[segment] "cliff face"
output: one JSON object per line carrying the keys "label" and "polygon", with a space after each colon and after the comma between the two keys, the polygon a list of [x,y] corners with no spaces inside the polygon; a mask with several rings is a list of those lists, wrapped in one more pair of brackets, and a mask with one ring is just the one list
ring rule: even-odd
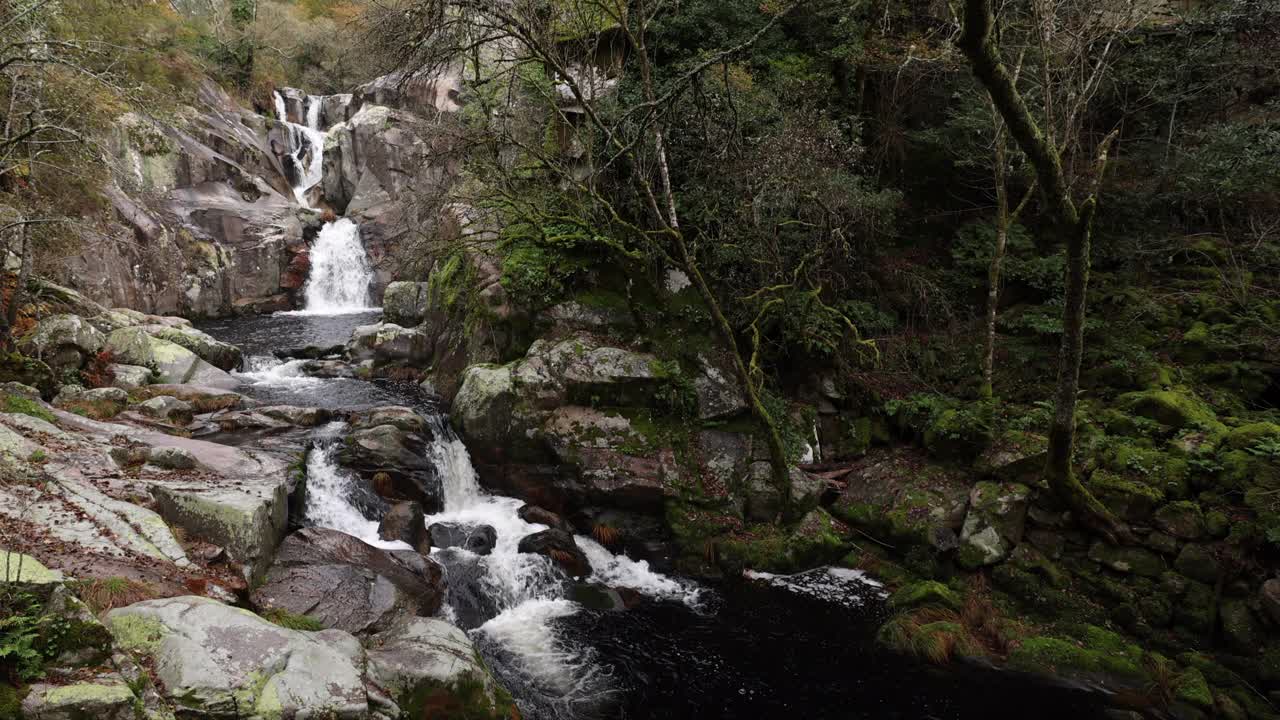
{"label": "cliff face", "polygon": [[[458,109],[443,83],[401,84],[394,78],[380,78],[350,94],[310,97],[294,89],[281,90],[286,118],[268,118],[242,106],[210,80],[201,85],[194,105],[183,107],[172,117],[159,119],[132,112],[118,116],[104,142],[114,182],[104,190],[112,212],[93,235],[83,238],[80,254],[68,260],[66,283],[105,305],[189,317],[213,317],[296,308],[308,271],[308,249],[328,212],[351,215],[361,226],[367,249],[378,270],[372,294],[378,302],[391,274],[384,259],[404,234],[403,195],[427,171],[439,182],[446,169],[433,169],[429,160],[431,127],[426,117]],[[307,103],[318,103],[319,129],[328,133],[323,154],[323,178],[300,203],[292,187],[298,176],[291,153],[289,121],[304,123]]]}

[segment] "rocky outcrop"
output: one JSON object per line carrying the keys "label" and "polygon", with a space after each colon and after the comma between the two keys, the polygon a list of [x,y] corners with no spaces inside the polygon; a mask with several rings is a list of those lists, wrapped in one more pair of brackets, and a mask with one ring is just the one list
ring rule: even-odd
{"label": "rocky outcrop", "polygon": [[46,317],[21,339],[18,345],[20,352],[43,361],[56,371],[67,369],[79,370],[88,359],[100,351],[106,343],[106,337],[96,328],[78,315],[63,314]]}
{"label": "rocky outcrop", "polygon": [[390,421],[375,425],[355,428],[346,435],[337,453],[338,463],[347,470],[352,471],[379,494],[391,501],[411,500],[419,503],[425,512],[432,513],[439,512],[443,506],[443,497],[438,472],[426,451],[430,436],[424,425],[408,430]]}
{"label": "rocky outcrop", "polygon": [[430,615],[438,611],[444,597],[443,570],[436,562],[414,551],[385,551],[340,532],[321,528],[306,528],[292,534],[281,544],[277,558],[266,576],[264,584],[253,593],[252,599],[256,607],[312,617],[328,627],[355,633],[367,633],[388,629],[409,617]]}
{"label": "rocky outcrop", "polygon": [[157,380],[162,383],[183,384],[194,384],[229,389],[237,388],[241,384],[224,371],[207,362],[185,347],[154,336],[141,327],[130,327],[113,331],[107,338],[106,346],[118,360],[127,364],[154,368]]}
{"label": "rocky outcrop", "polygon": [[367,718],[371,713],[364,683],[364,649],[352,635],[340,631],[302,632],[279,627],[247,611],[199,597],[180,597],[139,603],[109,612],[105,620],[119,648],[139,654],[155,668],[164,699],[195,717],[231,717],[246,713],[261,717],[304,716],[322,712],[338,718]]}
{"label": "rocky outcrop", "polygon": [[[479,717],[506,718],[519,715],[480,659],[473,644],[462,630],[442,620],[431,618],[414,618],[403,626],[373,637],[367,654],[369,678],[392,696],[407,717],[425,717],[424,708],[442,708],[454,717]],[[451,691],[469,685],[478,687],[478,707],[466,708]]]}

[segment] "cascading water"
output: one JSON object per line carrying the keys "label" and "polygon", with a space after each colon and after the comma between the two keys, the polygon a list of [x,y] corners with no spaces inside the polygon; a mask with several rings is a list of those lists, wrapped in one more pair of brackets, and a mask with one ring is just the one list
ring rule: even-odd
{"label": "cascading water", "polygon": [[[611,695],[610,679],[596,669],[589,652],[563,647],[556,635],[554,620],[577,613],[581,607],[567,598],[565,579],[545,556],[518,552],[519,539],[547,527],[523,521],[517,513],[523,502],[513,498],[489,495],[480,488],[467,450],[442,415],[424,410],[433,438],[427,453],[440,473],[445,510],[426,519],[427,524],[447,522],[469,525],[489,525],[495,529],[497,540],[491,554],[479,556],[457,547],[432,551],[449,572],[451,594],[463,580],[457,569],[466,567],[490,609],[471,632],[506,682],[520,684],[522,700],[537,707],[537,716],[575,716],[586,706],[594,706]],[[353,505],[357,490],[354,479],[334,463],[334,441],[344,426],[336,423],[319,432],[308,459],[306,518],[309,522],[350,534],[368,543],[390,549],[408,549],[403,543],[383,541],[377,534],[378,523],[368,519]],[[646,562],[615,555],[589,538],[577,535],[576,540],[591,561],[593,573],[588,582],[624,586],[653,597],[697,605],[699,589],[651,571]],[[446,613],[456,618],[461,608],[446,608]]]}
{"label": "cascading water", "polygon": [[373,273],[361,240],[358,226],[350,219],[342,218],[323,226],[310,252],[311,270],[305,289],[306,311],[310,313],[333,314],[363,312],[369,310],[369,288]]}
{"label": "cascading water", "polygon": [[[341,314],[362,312],[370,309],[369,289],[372,273],[357,225],[349,219],[343,218],[324,224],[310,253],[311,267],[305,290],[305,312],[313,314]],[[298,203],[304,207],[313,209],[308,197],[310,191],[323,179],[323,158],[326,133],[322,128],[320,116],[324,99],[308,95],[303,102],[302,114],[305,124],[292,123],[288,119],[287,103],[283,93],[277,90],[274,97],[277,118],[288,127],[292,162],[295,176],[293,190]]]}
{"label": "cascading water", "polygon": [[289,122],[285,97],[280,91],[276,91],[274,98],[277,118],[286,125],[289,134],[290,150],[295,176],[293,188],[295,196],[300,205],[311,208],[306,193],[323,178],[323,161],[325,134],[320,127],[319,114],[322,103],[320,97],[308,96],[305,101],[305,125]]}

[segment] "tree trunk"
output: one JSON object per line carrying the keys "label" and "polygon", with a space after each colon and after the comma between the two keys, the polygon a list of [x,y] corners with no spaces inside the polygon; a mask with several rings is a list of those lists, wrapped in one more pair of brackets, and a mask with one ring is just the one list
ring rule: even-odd
{"label": "tree trunk", "polygon": [[[1128,531],[1079,481],[1072,468],[1075,428],[1075,411],[1084,338],[1085,302],[1088,279],[1091,229],[1096,202],[1091,197],[1080,212],[1072,201],[1059,155],[1041,131],[1000,57],[992,35],[995,20],[990,0],[966,0],[963,33],[959,42],[976,75],[986,88],[1014,138],[1035,167],[1039,183],[1044,190],[1056,224],[1065,237],[1067,245],[1066,294],[1054,416],[1049,437],[1049,447],[1045,473],[1049,486],[1078,515],[1080,520],[1112,539],[1128,535]],[[1105,163],[1105,146],[1100,160]]]}
{"label": "tree trunk", "polygon": [[31,263],[30,252],[29,232],[26,223],[18,224],[18,231],[21,235],[20,254],[20,270],[3,317],[0,321],[0,351],[9,352],[13,350],[13,329],[17,322],[19,309],[23,301],[23,296],[29,279]]}
{"label": "tree trunk", "polygon": [[985,331],[985,343],[983,361],[983,379],[979,394],[982,399],[991,399],[994,393],[993,388],[994,361],[997,315],[999,299],[999,287],[1002,262],[1007,244],[1008,227],[1007,207],[1001,210],[997,222],[997,230],[992,259],[988,269],[988,288]]}

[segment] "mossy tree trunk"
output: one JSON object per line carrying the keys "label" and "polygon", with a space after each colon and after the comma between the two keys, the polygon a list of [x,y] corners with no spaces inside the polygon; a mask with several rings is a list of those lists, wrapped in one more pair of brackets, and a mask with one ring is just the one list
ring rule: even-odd
{"label": "mossy tree trunk", "polygon": [[[1048,485],[1084,522],[1112,539],[1128,535],[1128,530],[1080,482],[1072,467],[1075,433],[1075,417],[1081,360],[1083,353],[1091,233],[1096,199],[1091,195],[1079,209],[1073,201],[1059,154],[1052,141],[1044,135],[1017,88],[1013,77],[1002,61],[993,35],[995,23],[991,0],[966,0],[960,46],[1020,148],[1032,163],[1058,232],[1063,235],[1067,245],[1066,292],[1054,414],[1049,435],[1049,449],[1045,472]],[[1099,175],[1105,163],[1110,136],[1099,153]]]}

